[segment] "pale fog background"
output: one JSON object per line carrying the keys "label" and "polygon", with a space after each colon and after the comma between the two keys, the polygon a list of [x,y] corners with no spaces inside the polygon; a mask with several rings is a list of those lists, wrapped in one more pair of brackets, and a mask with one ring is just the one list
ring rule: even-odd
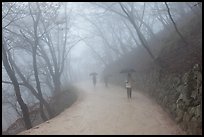
{"label": "pale fog background", "polygon": [[[111,38],[111,34],[108,33],[109,29],[106,25],[111,23],[123,26],[125,26],[120,24],[122,24],[121,17],[117,16],[114,14],[109,12],[105,9],[96,5],[110,5],[110,3],[96,3],[98,4],[91,3],[79,2],[75,3],[73,2],[63,3],[67,5],[67,15],[69,16],[70,20],[69,24],[70,28],[69,34],[71,34],[71,38],[78,40],[79,39],[83,39],[78,42],[73,48],[68,56],[69,61],[65,63],[65,68],[61,79],[62,83],[62,86],[66,86],[68,82],[69,83],[74,83],[87,80],[91,81],[89,73],[94,72],[98,73],[100,78],[104,68],[104,64],[99,60],[97,55],[93,52],[93,48],[97,53],[103,54],[104,51],[100,48],[103,46],[104,42],[99,36],[99,32],[97,31],[97,27],[93,25],[93,23],[97,24],[99,28],[101,28],[107,38]],[[6,105],[2,103],[2,128],[3,130],[7,129],[9,125],[17,119],[17,114],[10,105]],[[148,20],[150,22],[154,20],[154,23],[151,24],[151,27],[154,33],[156,33],[163,29],[163,26],[161,22],[154,19],[151,8],[153,7],[155,3],[148,2],[150,3],[146,3],[146,7],[145,16],[144,20]],[[18,64],[31,64],[29,58],[26,58],[26,53],[16,52],[16,57],[18,60]],[[29,104],[37,101],[32,95],[30,96],[26,88],[21,87],[22,93],[23,98],[26,98],[25,102]],[[2,90],[11,93],[9,94],[14,94],[13,87],[2,83]],[[141,15],[143,7],[144,2],[137,2],[136,5],[139,12]],[[45,85],[42,90],[47,92],[45,98],[50,95],[49,90]],[[9,78],[5,72],[2,67],[3,72],[2,73],[2,78]],[[187,12],[190,10],[188,6],[184,6],[184,10]],[[164,4],[159,3],[161,7],[165,8]],[[116,59],[118,55],[114,55],[112,59]],[[130,42],[134,43],[134,39],[130,39]],[[178,18],[177,15],[172,15],[176,18]],[[63,5],[61,11],[64,12]],[[110,58],[103,57],[107,60]],[[113,26],[117,30],[117,26]],[[134,47],[138,47],[135,44]],[[29,71],[28,69],[24,71]]]}

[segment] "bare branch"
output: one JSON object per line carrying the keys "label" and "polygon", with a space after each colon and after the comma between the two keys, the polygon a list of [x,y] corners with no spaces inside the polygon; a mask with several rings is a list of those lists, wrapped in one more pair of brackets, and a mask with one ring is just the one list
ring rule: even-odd
{"label": "bare branch", "polygon": [[176,31],[186,45],[189,44],[187,42],[182,35],[178,29],[175,22],[174,21],[171,15],[170,10],[168,6],[167,2],[165,2],[166,8],[167,6],[168,14],[171,20],[174,25]]}
{"label": "bare branch", "polygon": [[[141,20],[143,21],[144,14],[145,10],[145,3],[144,1],[143,11]],[[141,21],[139,28],[141,28],[142,24],[142,23]]]}
{"label": "bare branch", "polygon": [[15,4],[14,2],[9,8],[7,12],[2,18],[2,20],[8,15],[12,8]]}
{"label": "bare branch", "polygon": [[[14,84],[10,81],[6,81],[2,80],[2,83],[7,84]],[[19,83],[19,85],[24,85],[24,83]]]}

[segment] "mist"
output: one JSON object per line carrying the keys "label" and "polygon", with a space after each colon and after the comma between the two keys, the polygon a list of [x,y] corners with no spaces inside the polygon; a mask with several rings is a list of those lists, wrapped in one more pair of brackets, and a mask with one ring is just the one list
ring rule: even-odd
{"label": "mist", "polygon": [[[152,90],[157,91],[157,89],[165,89],[161,93],[162,98],[166,97],[166,91],[170,93],[166,87],[175,87],[175,84],[166,80],[171,77],[181,77],[196,66],[199,68],[199,75],[202,74],[202,2],[53,2],[3,2],[2,5],[2,131],[9,132],[4,134],[17,134],[22,131],[30,129],[39,124],[47,121],[55,117],[71,105],[76,99],[81,90],[88,96],[92,90],[96,97],[102,98],[109,94],[119,94],[116,92],[111,92],[111,88],[126,92],[125,81],[128,81],[129,75],[136,81],[131,86],[133,96],[140,91],[154,98],[156,93],[152,93]],[[174,106],[178,102],[180,94],[187,92],[185,88],[175,96]],[[18,119],[22,119],[21,128],[17,129],[11,126],[15,124]],[[184,128],[183,130],[189,133],[199,134],[201,130],[191,131]],[[198,93],[192,102],[198,101],[200,106],[200,98],[196,99],[200,94],[200,88]],[[100,97],[96,91],[100,91],[105,93]],[[168,109],[164,102],[160,102],[160,105]],[[171,113],[177,118],[177,111]],[[59,103],[69,100],[67,104]],[[199,123],[200,119],[196,119],[195,123]],[[121,132],[113,132],[114,135]],[[159,97],[161,92],[158,90]]]}

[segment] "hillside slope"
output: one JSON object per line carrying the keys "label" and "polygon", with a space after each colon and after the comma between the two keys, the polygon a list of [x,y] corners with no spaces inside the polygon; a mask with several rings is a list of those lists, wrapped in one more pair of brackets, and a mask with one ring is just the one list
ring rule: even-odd
{"label": "hillside slope", "polygon": [[157,35],[160,40],[159,42],[149,42],[150,47],[157,57],[162,63],[162,67],[157,66],[144,49],[145,48],[139,47],[135,49],[135,50],[124,56],[119,59],[111,64],[105,69],[104,73],[112,74],[111,82],[122,86],[124,83],[125,75],[119,73],[121,69],[128,68],[134,68],[137,73],[133,73],[133,77],[137,83],[133,87],[141,91],[145,92],[153,98],[162,106],[165,111],[167,111],[172,118],[174,120],[189,134],[202,134],[202,66],[202,14],[199,19],[198,16],[192,15],[178,24],[179,29],[188,43],[189,44],[185,45],[174,29],[173,27],[171,31],[164,30]]}

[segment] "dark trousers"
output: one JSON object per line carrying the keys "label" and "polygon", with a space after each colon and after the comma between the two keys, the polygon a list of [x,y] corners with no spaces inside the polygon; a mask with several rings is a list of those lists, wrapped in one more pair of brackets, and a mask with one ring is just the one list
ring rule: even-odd
{"label": "dark trousers", "polygon": [[105,81],[105,86],[108,87],[108,83],[106,82]]}
{"label": "dark trousers", "polygon": [[93,84],[95,88],[96,85],[96,80],[93,80]]}
{"label": "dark trousers", "polygon": [[132,88],[127,88],[127,97],[130,98],[131,98],[131,94]]}

